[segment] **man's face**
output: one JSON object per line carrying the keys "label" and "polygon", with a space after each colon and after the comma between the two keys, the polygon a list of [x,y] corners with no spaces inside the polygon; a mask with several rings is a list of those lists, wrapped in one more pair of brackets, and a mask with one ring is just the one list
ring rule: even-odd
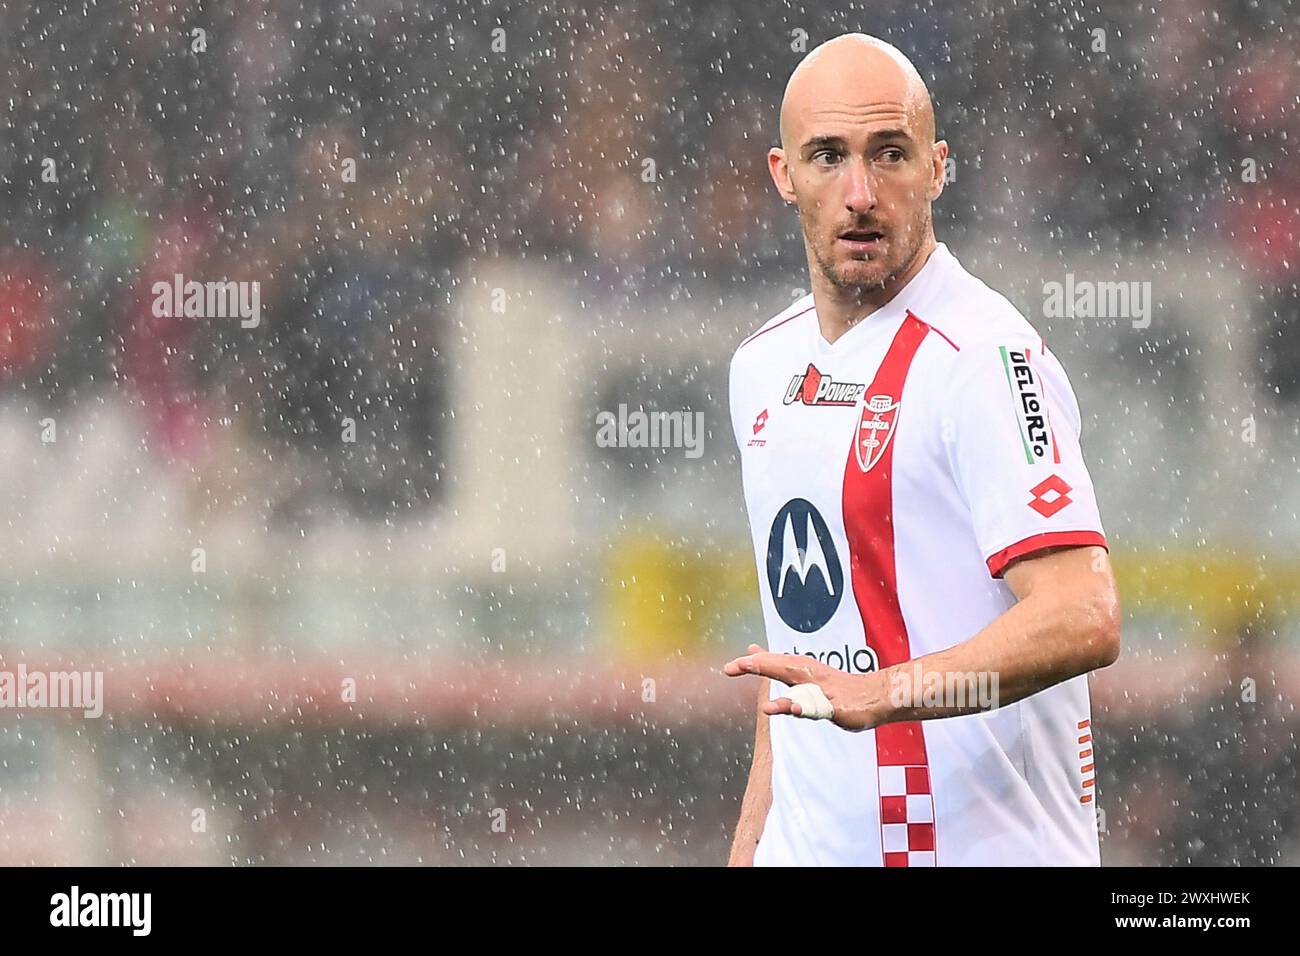
{"label": "man's face", "polygon": [[782,194],[797,203],[803,233],[812,264],[836,287],[851,293],[879,288],[907,270],[930,234],[931,203],[941,188],[946,145],[923,141],[916,134],[915,114],[896,104],[856,106],[826,102],[810,110],[795,123],[788,150],[772,150],[772,173]]}

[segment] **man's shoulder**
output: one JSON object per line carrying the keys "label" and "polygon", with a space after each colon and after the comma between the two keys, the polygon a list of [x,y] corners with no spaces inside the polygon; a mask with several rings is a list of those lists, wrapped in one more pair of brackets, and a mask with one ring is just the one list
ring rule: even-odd
{"label": "man's shoulder", "polygon": [[793,302],[787,307],[769,319],[745,337],[738,345],[733,353],[732,364],[745,357],[757,354],[768,340],[774,340],[774,333],[777,339],[782,329],[789,331],[799,317],[811,312],[814,308],[813,295],[809,293]]}
{"label": "man's shoulder", "polygon": [[812,312],[814,307],[812,294],[808,294],[795,301],[765,322],[741,341],[733,353],[729,367],[729,382],[731,413],[738,437],[741,430],[748,425],[755,413],[749,406],[749,402],[770,378],[776,364],[789,354],[790,342],[788,338],[800,317]]}
{"label": "man's shoulder", "polygon": [[957,353],[998,345],[1028,345],[1043,346],[1043,337],[1021,311],[1003,294],[960,267],[949,279],[939,296],[932,298],[918,318],[945,337]]}
{"label": "man's shoulder", "polygon": [[1051,352],[1041,331],[1004,295],[963,270],[931,302],[926,315],[916,316],[948,339],[952,349],[935,349],[930,366],[931,381],[943,382],[936,392],[936,409],[945,416],[979,403],[979,396],[1005,396],[1020,388],[1045,388],[1067,407],[1068,417],[1077,424],[1077,406],[1065,369]]}

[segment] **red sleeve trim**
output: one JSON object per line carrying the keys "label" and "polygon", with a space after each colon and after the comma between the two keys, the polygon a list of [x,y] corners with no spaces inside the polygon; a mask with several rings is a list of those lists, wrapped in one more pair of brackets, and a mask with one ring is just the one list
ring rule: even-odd
{"label": "red sleeve trim", "polygon": [[992,577],[998,578],[1012,561],[1041,550],[1065,546],[1098,546],[1109,549],[1104,534],[1092,531],[1063,531],[1037,534],[1024,539],[998,552],[987,559],[987,564]]}

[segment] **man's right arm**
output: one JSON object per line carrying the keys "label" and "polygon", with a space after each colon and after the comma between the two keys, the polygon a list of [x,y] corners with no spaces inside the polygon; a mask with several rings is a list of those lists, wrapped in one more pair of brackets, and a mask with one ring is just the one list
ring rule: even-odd
{"label": "man's right arm", "polygon": [[752,866],[755,852],[763,831],[772,800],[771,781],[771,755],[769,731],[769,717],[761,710],[769,695],[769,681],[765,678],[760,681],[757,706],[755,742],[751,770],[731,851],[728,866]]}

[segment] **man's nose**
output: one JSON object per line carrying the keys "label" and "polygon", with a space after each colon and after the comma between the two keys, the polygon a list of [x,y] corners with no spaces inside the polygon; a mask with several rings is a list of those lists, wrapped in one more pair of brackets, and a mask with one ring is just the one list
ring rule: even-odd
{"label": "man's nose", "polygon": [[871,174],[865,162],[858,159],[851,162],[848,170],[849,180],[844,201],[846,209],[856,215],[863,215],[874,209],[877,199]]}

